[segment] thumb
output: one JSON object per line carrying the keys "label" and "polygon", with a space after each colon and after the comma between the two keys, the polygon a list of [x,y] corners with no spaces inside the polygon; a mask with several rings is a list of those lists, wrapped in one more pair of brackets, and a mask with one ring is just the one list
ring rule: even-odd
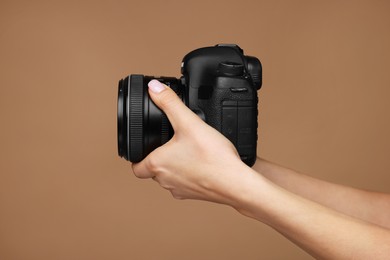
{"label": "thumb", "polygon": [[188,125],[191,125],[192,120],[200,120],[181,100],[175,92],[170,88],[164,84],[157,80],[153,79],[148,84],[149,90],[149,94],[153,101],[167,116],[174,129]]}

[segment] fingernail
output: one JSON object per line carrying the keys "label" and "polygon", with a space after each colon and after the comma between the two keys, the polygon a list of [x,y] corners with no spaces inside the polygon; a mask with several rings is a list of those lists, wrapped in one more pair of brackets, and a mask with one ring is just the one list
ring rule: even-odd
{"label": "fingernail", "polygon": [[153,92],[158,94],[158,93],[162,92],[165,88],[165,87],[162,83],[157,80],[153,79],[154,80],[151,80],[148,84],[149,89]]}

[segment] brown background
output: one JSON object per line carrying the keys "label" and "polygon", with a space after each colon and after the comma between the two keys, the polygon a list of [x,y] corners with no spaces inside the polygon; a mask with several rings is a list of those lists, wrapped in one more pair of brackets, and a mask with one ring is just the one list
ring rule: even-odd
{"label": "brown background", "polygon": [[260,94],[259,155],[319,178],[367,189],[389,192],[390,148],[389,96],[390,92],[390,1],[117,1],[47,1],[2,1],[0,5],[0,120],[0,259],[293,259],[312,258],[267,226],[243,217],[228,207],[196,201],[178,201],[154,182],[138,180],[132,175],[130,164],[116,155],[116,116],[117,80],[131,73],[179,76],[179,65],[184,54],[196,48],[221,43],[238,43],[249,54],[260,58],[264,67],[264,84]]}

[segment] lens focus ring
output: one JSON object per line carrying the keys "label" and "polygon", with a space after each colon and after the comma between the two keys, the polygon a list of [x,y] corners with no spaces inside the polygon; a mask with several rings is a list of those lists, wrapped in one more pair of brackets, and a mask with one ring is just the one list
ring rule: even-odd
{"label": "lens focus ring", "polygon": [[128,152],[129,160],[133,162],[138,162],[142,160],[144,152],[143,151],[143,96],[144,92],[143,81],[143,75],[131,75],[128,87],[129,91],[128,90],[129,95],[128,96],[129,102],[127,103],[128,109],[129,120],[128,121],[128,140],[127,138]]}

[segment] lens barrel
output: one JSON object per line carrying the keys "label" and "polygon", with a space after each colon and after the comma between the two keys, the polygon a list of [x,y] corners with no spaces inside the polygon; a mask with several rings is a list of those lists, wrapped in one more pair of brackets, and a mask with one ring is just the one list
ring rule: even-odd
{"label": "lens barrel", "polygon": [[126,79],[121,79],[118,84],[118,95],[117,122],[117,128],[118,134],[117,132],[118,146],[118,153],[120,157],[125,157],[127,160],[127,145],[124,145],[126,141],[127,137],[127,123],[126,100],[128,95],[127,90],[128,92],[127,84],[128,86],[128,78],[124,78]]}
{"label": "lens barrel", "polygon": [[153,102],[149,97],[147,84],[151,79],[156,79],[172,88],[185,103],[184,87],[177,78],[165,77],[158,78],[140,75],[131,75],[119,81],[118,88],[118,111],[117,115],[118,145],[118,155],[132,162],[138,162],[143,159],[156,148],[167,142],[173,135],[173,129],[166,116]]}

